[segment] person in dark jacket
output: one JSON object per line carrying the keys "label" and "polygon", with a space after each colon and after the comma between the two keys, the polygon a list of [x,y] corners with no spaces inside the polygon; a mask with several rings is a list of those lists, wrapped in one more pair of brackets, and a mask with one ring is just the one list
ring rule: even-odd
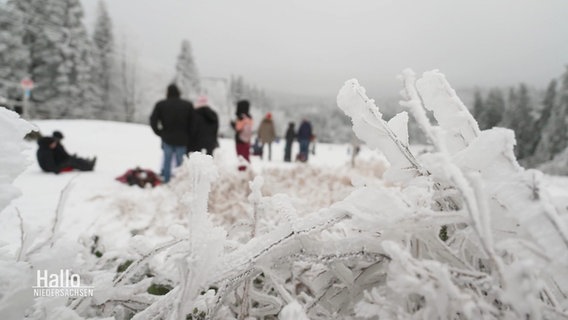
{"label": "person in dark jacket", "polygon": [[189,101],[180,98],[181,94],[178,88],[175,84],[170,84],[167,89],[167,98],[156,103],[154,108],[150,117],[150,124],[152,129],[156,135],[160,136],[162,143],[162,148],[164,153],[163,174],[164,182],[169,182],[171,175],[171,170],[172,158],[175,156],[177,166],[181,165],[184,156],[187,152],[187,148],[189,141],[190,127],[194,112],[193,104]]}
{"label": "person in dark jacket", "polygon": [[96,161],[96,157],[91,160],[89,160],[72,155],[67,152],[61,142],[64,136],[60,131],[54,131],[51,137],[42,137],[38,139],[38,149],[36,154],[39,166],[45,172],[61,173],[62,172],[75,170],[86,171],[93,171]]}
{"label": "person in dark jacket", "polygon": [[188,152],[202,152],[204,149],[208,155],[213,155],[213,150],[218,147],[218,143],[217,139],[219,126],[219,121],[217,113],[209,106],[207,96],[201,95],[197,100],[195,106],[195,112],[192,125],[188,148]]}
{"label": "person in dark jacket", "polygon": [[297,137],[300,146],[299,159],[300,161],[305,162],[308,160],[309,149],[309,145],[312,138],[312,128],[311,124],[307,119],[303,119],[298,130]]}
{"label": "person in dark jacket", "polygon": [[292,149],[293,141],[295,140],[296,136],[295,128],[295,124],[294,122],[290,122],[288,126],[288,128],[285,134],[285,142],[284,161],[286,162],[290,162],[291,160]]}

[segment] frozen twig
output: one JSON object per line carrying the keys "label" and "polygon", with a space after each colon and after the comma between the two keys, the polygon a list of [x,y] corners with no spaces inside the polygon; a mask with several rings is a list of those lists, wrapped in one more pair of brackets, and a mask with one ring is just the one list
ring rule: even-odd
{"label": "frozen twig", "polygon": [[21,261],[23,253],[25,250],[25,240],[26,234],[24,228],[24,222],[20,212],[18,208],[16,208],[17,215],[20,222],[20,247],[18,251],[17,257],[17,261]]}
{"label": "frozen twig", "polygon": [[122,273],[113,281],[113,285],[117,286],[121,284],[126,280],[142,266],[145,261],[154,256],[158,253],[162,251],[178,244],[184,241],[187,241],[187,239],[176,239],[155,247],[149,252],[144,255],[135,261]]}
{"label": "frozen twig", "polygon": [[61,191],[55,214],[49,236],[45,241],[37,245],[25,254],[29,255],[37,252],[41,249],[48,244],[52,247],[54,246],[55,238],[57,235],[60,223],[61,223],[62,215],[64,209],[74,182],[79,175],[75,175],[69,181]]}

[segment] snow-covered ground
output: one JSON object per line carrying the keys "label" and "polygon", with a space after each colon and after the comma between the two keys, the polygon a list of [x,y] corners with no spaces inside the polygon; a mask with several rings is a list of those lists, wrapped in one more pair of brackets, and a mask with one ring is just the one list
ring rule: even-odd
{"label": "snow-covered ground", "polygon": [[[118,246],[129,238],[127,232],[121,237],[121,231],[130,231],[142,226],[153,216],[149,209],[153,207],[152,196],[167,200],[167,186],[161,186],[155,190],[144,190],[119,183],[115,178],[132,168],[138,166],[159,172],[162,157],[159,139],[147,125],[85,120],[44,120],[33,122],[44,135],[49,135],[55,130],[63,131],[64,137],[63,143],[68,152],[84,157],[98,156],[95,172],[73,172],[56,175],[42,172],[35,160],[36,142],[30,142],[26,154],[29,160],[29,167],[13,184],[22,191],[22,196],[12,202],[10,206],[0,213],[0,240],[13,252],[20,246],[20,222],[17,212],[21,214],[25,226],[30,230],[29,234],[39,237],[48,236],[63,189],[68,185],[69,195],[63,207],[60,229],[69,242],[96,234],[105,242]],[[268,195],[282,193],[295,196],[307,212],[329,206],[336,201],[342,200],[351,190],[351,177],[374,175],[379,178],[386,165],[384,158],[377,153],[364,148],[359,156],[356,170],[350,170],[350,145],[316,144],[316,151],[307,164],[283,162],[283,142],[272,144],[273,161],[268,162],[265,149],[265,159],[261,160],[258,156],[252,156],[252,172],[248,174],[236,172],[237,162],[233,139],[221,139],[216,155],[217,163],[242,184],[236,186],[234,198],[227,194],[219,194],[215,201],[210,202],[212,214],[236,214],[234,208],[226,207],[228,203],[244,203],[249,192],[248,179],[261,173],[266,180],[264,190]],[[294,143],[293,154],[298,152],[298,144]],[[223,185],[223,177],[219,183]]]}
{"label": "snow-covered ground", "polygon": [[[415,176],[403,185],[395,179],[408,179],[409,167],[393,166],[400,174],[388,176],[386,156],[399,156],[401,151],[387,148],[385,155],[363,147],[353,169],[348,145],[318,144],[308,163],[282,163],[283,143],[273,145],[273,162],[253,157],[250,171],[238,172],[233,140],[223,138],[213,160],[218,175],[212,172],[206,157],[195,157],[178,171],[170,184],[146,189],[120,184],[115,178],[135,166],[159,171],[161,160],[160,142],[148,126],[113,122],[72,120],[33,121],[44,135],[59,129],[65,136],[63,143],[69,152],[98,159],[95,172],[42,173],[35,161],[36,143],[30,141],[25,152],[30,165],[13,183],[23,194],[0,212],[1,269],[14,275],[0,277],[6,289],[19,288],[24,296],[4,300],[5,310],[30,310],[31,270],[74,270],[96,289],[93,300],[37,300],[32,319],[129,319],[135,310],[137,319],[147,319],[155,312],[190,314],[191,310],[206,310],[219,319],[232,318],[247,306],[240,297],[250,295],[257,303],[250,311],[292,319],[310,314],[310,318],[325,319],[333,313],[372,318],[380,314],[392,316],[404,311],[435,315],[465,314],[496,319],[513,318],[526,313],[556,315],[566,312],[561,304],[537,298],[545,280],[556,285],[560,296],[567,280],[557,272],[565,266],[563,240],[568,198],[568,178],[548,175],[541,182],[539,172],[520,170],[512,160],[512,135],[501,129],[485,130],[461,153],[452,158],[427,153],[420,157],[422,146],[412,148],[418,162],[426,164],[433,178],[444,183],[457,181],[459,192],[427,182],[430,177]],[[488,187],[476,198],[458,178],[462,172],[471,172],[472,186],[481,176]],[[369,139],[383,145],[385,135],[374,135],[377,126],[357,127]],[[158,296],[148,293],[150,284],[172,284],[170,294]],[[430,299],[422,310],[403,310],[417,295]],[[455,224],[449,241],[441,242],[440,227]],[[501,310],[491,305],[495,296],[515,307]],[[496,268],[501,274],[475,269],[479,262]],[[388,126],[404,138],[401,123],[391,121]],[[468,289],[473,285],[490,288],[490,295]],[[176,301],[185,301],[186,291],[193,303],[172,307]],[[460,204],[453,198],[473,204],[472,214]],[[210,283],[224,285],[217,289],[205,291]],[[208,213],[214,225],[223,227],[224,232],[205,221]],[[492,254],[496,266],[485,260],[485,254]],[[203,199],[208,199],[208,210],[200,210]],[[128,269],[119,271],[126,261],[134,262]],[[558,232],[559,238],[548,238],[551,230]],[[298,316],[284,316],[295,307]],[[493,146],[495,137],[507,142]],[[461,166],[459,170],[447,170],[456,163]],[[534,247],[547,252],[535,255]],[[502,294],[502,282],[510,286]],[[446,250],[460,247],[463,253]],[[431,210],[434,202],[442,211]],[[283,297],[274,298],[274,289]],[[467,280],[474,275],[479,282]],[[410,312],[401,318],[411,318]]]}
{"label": "snow-covered ground", "polygon": [[[146,228],[156,217],[151,213],[155,205],[175,205],[162,203],[168,198],[168,186],[161,186],[156,189],[142,189],[121,184],[114,179],[130,168],[138,166],[159,172],[162,156],[159,138],[153,134],[149,126],[106,121],[80,120],[42,120],[33,122],[45,136],[56,130],[62,131],[65,136],[63,143],[68,152],[87,157],[98,156],[95,172],[70,172],[57,175],[42,172],[35,160],[36,142],[28,142],[28,148],[25,152],[29,162],[27,170],[15,180],[14,184],[23,194],[0,213],[0,242],[13,253],[20,247],[21,223],[18,212],[22,217],[27,233],[39,238],[47,236],[53,224],[63,190],[68,187],[69,197],[61,205],[63,209],[59,228],[67,241],[75,242],[97,234],[107,246],[121,247],[138,228]],[[247,183],[256,175],[262,175],[266,181],[262,191],[267,195],[281,193],[293,196],[298,207],[303,208],[304,213],[315,212],[345,198],[353,189],[352,184],[362,178],[374,177],[378,183],[388,164],[380,152],[363,147],[357,158],[356,169],[351,169],[350,145],[316,144],[316,151],[307,164],[283,162],[283,142],[273,144],[273,161],[262,160],[257,156],[251,156],[251,173],[230,172],[238,166],[233,139],[220,139],[220,148],[216,150],[216,163],[226,170],[227,177],[221,177],[218,188],[213,188],[210,204],[210,211],[221,224],[238,222],[239,214],[245,215],[244,207],[250,190]],[[546,176],[546,186],[558,207],[568,209],[568,178],[559,176]],[[163,225],[155,227],[154,233],[165,234],[168,222],[163,220]],[[294,143],[293,154],[298,152],[298,144]],[[232,188],[231,193],[225,188]]]}

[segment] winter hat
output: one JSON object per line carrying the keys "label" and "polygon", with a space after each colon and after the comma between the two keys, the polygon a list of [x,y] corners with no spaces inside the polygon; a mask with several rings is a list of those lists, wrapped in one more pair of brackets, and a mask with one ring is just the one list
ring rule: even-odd
{"label": "winter hat", "polygon": [[170,84],[167,88],[167,98],[178,98],[182,95],[181,94],[178,87],[174,84]]}
{"label": "winter hat", "polygon": [[241,100],[237,102],[237,108],[236,115],[239,116],[243,114],[245,114],[250,117],[249,111],[250,107],[250,104],[248,100]]}
{"label": "winter hat", "polygon": [[59,131],[54,131],[52,135],[52,137],[58,139],[58,140],[62,140],[64,138],[63,134]]}
{"label": "winter hat", "polygon": [[197,98],[195,106],[197,108],[201,107],[209,105],[208,104],[208,100],[207,96],[203,95],[201,95]]}
{"label": "winter hat", "polygon": [[271,112],[267,112],[265,116],[266,119],[271,119],[272,117],[272,116]]}

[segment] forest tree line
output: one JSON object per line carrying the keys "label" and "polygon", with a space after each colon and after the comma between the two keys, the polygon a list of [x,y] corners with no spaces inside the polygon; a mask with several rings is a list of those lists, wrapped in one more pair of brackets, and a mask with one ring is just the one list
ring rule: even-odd
{"label": "forest tree line", "polygon": [[[30,107],[26,112],[30,118],[45,119],[50,118],[69,119],[73,118],[147,122],[149,108],[159,99],[165,97],[165,89],[168,83],[175,83],[180,87],[185,98],[194,99],[199,95],[209,93],[207,81],[202,81],[189,40],[181,40],[181,48],[171,72],[164,72],[165,67],[159,72],[151,71],[124,39],[120,41],[115,38],[111,17],[104,2],[99,2],[95,23],[90,34],[84,23],[84,10],[79,0],[8,0],[0,5],[0,96],[13,101],[23,101],[23,92],[19,82],[25,78],[31,78],[35,84],[30,97]],[[224,86],[223,94],[215,99],[222,117],[228,116],[231,102],[247,97],[255,104],[270,108],[270,102],[264,90],[246,83],[242,76],[233,76],[223,80]]]}
{"label": "forest tree line", "polygon": [[[99,2],[95,24],[90,35],[84,23],[84,13],[80,0],[8,0],[0,6],[0,96],[13,100],[22,100],[21,79],[32,78],[35,84],[30,98],[32,107],[27,110],[30,118],[75,118],[146,122],[148,114],[141,106],[149,108],[156,98],[161,97],[166,85],[154,77],[144,83],[141,77],[145,67],[127,46],[126,41],[118,42],[113,33],[113,23],[104,2]],[[474,95],[472,111],[482,130],[496,126],[506,127],[515,131],[517,142],[515,150],[517,157],[524,165],[533,166],[550,160],[567,147],[568,70],[559,80],[553,79],[544,93],[531,91],[524,83],[506,90],[497,88],[486,91],[477,90]],[[303,117],[313,122],[318,140],[325,142],[349,142],[353,137],[348,119],[335,107],[335,101],[277,101],[259,87],[247,83],[241,75],[223,79],[224,87],[213,100],[224,125],[234,116],[234,103],[240,99],[250,99],[254,116],[258,119],[268,112],[272,112],[280,131],[285,130],[288,122],[299,122]],[[193,99],[202,94],[213,94],[200,75],[189,40],[182,40],[180,52],[167,82],[176,82],[187,99]],[[229,134],[228,126],[221,125],[225,134]],[[411,120],[410,131],[415,129]]]}
{"label": "forest tree line", "polygon": [[551,80],[545,92],[531,91],[528,86],[522,83],[517,86],[506,89],[494,88],[483,94],[481,90],[477,90],[474,94],[473,108],[472,112],[482,130],[489,129],[493,127],[504,127],[514,130],[516,139],[515,154],[523,166],[533,167],[551,160],[567,148],[568,144],[568,68],[560,78]]}

